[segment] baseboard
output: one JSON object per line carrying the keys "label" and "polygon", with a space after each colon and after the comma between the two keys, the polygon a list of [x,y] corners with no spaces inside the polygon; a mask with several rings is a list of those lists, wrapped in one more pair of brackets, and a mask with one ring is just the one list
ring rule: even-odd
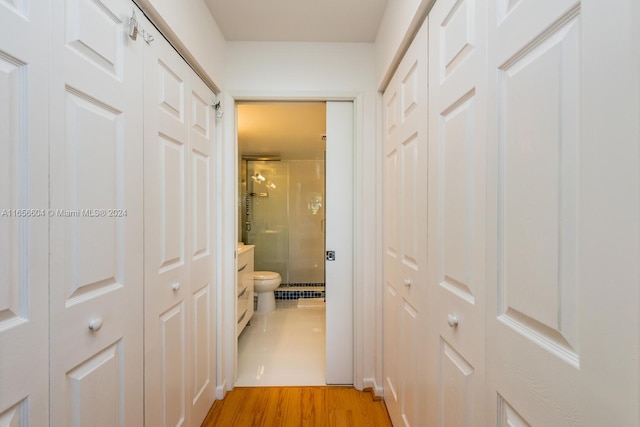
{"label": "baseboard", "polygon": [[226,381],[225,380],[222,384],[216,387],[216,391],[215,396],[216,400],[223,400],[226,394],[227,389],[226,385]]}
{"label": "baseboard", "polygon": [[384,392],[383,388],[378,386],[374,378],[365,378],[363,381],[363,391],[371,392],[372,398],[376,401],[383,400]]}

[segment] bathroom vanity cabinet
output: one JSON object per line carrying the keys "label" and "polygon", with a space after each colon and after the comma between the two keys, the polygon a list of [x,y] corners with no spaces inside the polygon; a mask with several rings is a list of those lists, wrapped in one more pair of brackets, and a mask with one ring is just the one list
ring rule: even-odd
{"label": "bathroom vanity cabinet", "polygon": [[237,302],[237,335],[238,337],[251,318],[254,312],[254,286],[253,282],[254,262],[254,245],[238,245],[237,260],[237,284],[236,288]]}

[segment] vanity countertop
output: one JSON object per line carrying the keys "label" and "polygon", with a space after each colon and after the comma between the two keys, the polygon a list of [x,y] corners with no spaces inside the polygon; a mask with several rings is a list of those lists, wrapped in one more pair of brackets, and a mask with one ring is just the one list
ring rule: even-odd
{"label": "vanity countertop", "polygon": [[239,255],[255,247],[255,245],[250,245],[238,244],[237,250],[237,254]]}

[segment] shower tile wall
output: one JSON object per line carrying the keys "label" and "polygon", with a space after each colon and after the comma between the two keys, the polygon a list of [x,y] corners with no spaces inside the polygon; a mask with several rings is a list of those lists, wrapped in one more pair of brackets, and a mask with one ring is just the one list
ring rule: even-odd
{"label": "shower tile wall", "polygon": [[247,235],[249,244],[255,244],[255,270],[277,271],[282,277],[283,284],[324,284],[324,162],[312,160],[290,160],[277,162],[249,161],[247,165],[248,176],[247,185],[249,195],[251,230]]}

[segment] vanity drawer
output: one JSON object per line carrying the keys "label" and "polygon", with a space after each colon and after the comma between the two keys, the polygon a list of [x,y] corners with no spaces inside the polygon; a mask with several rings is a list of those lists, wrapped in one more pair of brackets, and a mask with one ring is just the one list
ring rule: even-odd
{"label": "vanity drawer", "polygon": [[244,246],[241,252],[239,250],[237,261],[237,285],[236,289],[237,303],[236,313],[237,327],[237,335],[239,335],[252,317],[254,312],[254,287],[253,283],[254,263],[254,253],[253,246]]}

